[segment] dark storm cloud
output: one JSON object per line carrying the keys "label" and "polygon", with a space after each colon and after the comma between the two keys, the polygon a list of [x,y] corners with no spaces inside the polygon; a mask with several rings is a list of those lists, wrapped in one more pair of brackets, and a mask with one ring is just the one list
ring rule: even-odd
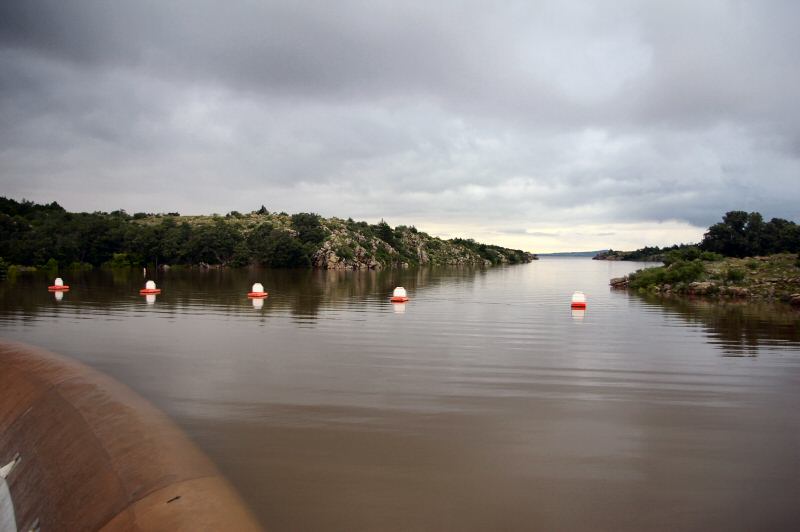
{"label": "dark storm cloud", "polygon": [[[0,176],[3,194],[65,203],[70,208],[211,212],[267,206],[288,210],[315,210],[329,215],[381,218],[407,223],[422,219],[454,224],[480,222],[497,233],[535,240],[562,232],[530,228],[548,221],[553,227],[675,220],[706,226],[734,207],[762,211],[766,216],[800,217],[800,108],[794,104],[800,85],[798,64],[800,4],[793,2],[508,2],[490,5],[480,2],[176,2],[22,1],[0,2]],[[614,231],[596,230],[597,238],[612,238]]]}

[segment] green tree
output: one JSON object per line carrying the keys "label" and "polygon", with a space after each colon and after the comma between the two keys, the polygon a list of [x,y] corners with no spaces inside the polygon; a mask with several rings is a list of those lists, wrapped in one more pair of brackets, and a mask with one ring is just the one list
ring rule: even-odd
{"label": "green tree", "polygon": [[270,239],[273,231],[273,225],[268,222],[264,222],[255,227],[250,233],[247,238],[247,244],[251,253],[251,257],[258,262],[265,265],[269,263],[271,251]]}
{"label": "green tree", "polygon": [[391,246],[396,249],[397,245],[397,242],[394,230],[392,229],[390,225],[383,220],[374,227],[374,232],[376,236]]}
{"label": "green tree", "polygon": [[193,231],[187,244],[187,255],[192,263],[225,264],[230,262],[237,246],[243,239],[242,235],[232,226],[222,219],[218,219],[212,224],[202,226]]}
{"label": "green tree", "polygon": [[320,216],[313,213],[299,213],[291,216],[291,226],[298,233],[298,237],[303,244],[308,243],[317,244],[322,242],[325,237],[325,231],[320,222]]}
{"label": "green tree", "polygon": [[743,211],[730,211],[724,215],[722,222],[712,225],[705,234],[699,248],[707,251],[716,252],[726,256],[743,257],[758,253],[760,246],[760,236],[763,231],[763,219],[759,213],[747,213]]}
{"label": "green tree", "polygon": [[273,230],[268,241],[268,258],[267,265],[273,267],[279,268],[304,266],[306,267],[310,265],[310,259],[304,246],[287,231],[277,230]]}

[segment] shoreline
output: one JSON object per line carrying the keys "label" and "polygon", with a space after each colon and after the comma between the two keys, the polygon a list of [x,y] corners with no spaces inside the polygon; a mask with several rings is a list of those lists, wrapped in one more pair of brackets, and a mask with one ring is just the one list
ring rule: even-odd
{"label": "shoreline", "polygon": [[800,308],[800,259],[794,254],[784,253],[758,257],[736,258],[729,257],[719,261],[704,262],[700,260],[690,261],[679,261],[669,265],[642,269],[623,277],[613,278],[609,281],[610,288],[674,297],[702,297],[710,299],[742,300],[749,302],[776,302],[785,303],[795,308]]}

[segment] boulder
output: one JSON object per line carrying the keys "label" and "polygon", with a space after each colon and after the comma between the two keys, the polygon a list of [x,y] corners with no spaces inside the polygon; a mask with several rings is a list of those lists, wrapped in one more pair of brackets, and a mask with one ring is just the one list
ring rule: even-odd
{"label": "boulder", "polygon": [[613,278],[610,281],[610,286],[614,288],[627,288],[629,281],[628,276]]}
{"label": "boulder", "polygon": [[731,297],[738,298],[746,298],[750,296],[750,292],[747,288],[731,286],[726,288],[726,294]]}
{"label": "boulder", "polygon": [[688,293],[694,295],[706,295],[712,293],[716,289],[716,285],[712,282],[706,281],[701,282],[693,282],[688,285],[687,290]]}

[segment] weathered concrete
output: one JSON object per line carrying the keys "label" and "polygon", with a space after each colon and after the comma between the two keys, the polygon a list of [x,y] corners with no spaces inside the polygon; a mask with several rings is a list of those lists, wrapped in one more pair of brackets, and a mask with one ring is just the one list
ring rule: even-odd
{"label": "weathered concrete", "polygon": [[171,530],[259,530],[258,525],[232,488],[213,465],[164,414],[124,385],[77,362],[46,351],[19,344],[0,342],[0,464],[10,463],[19,453],[19,461],[6,478],[18,530],[29,530],[36,522],[44,530],[164,531]]}

